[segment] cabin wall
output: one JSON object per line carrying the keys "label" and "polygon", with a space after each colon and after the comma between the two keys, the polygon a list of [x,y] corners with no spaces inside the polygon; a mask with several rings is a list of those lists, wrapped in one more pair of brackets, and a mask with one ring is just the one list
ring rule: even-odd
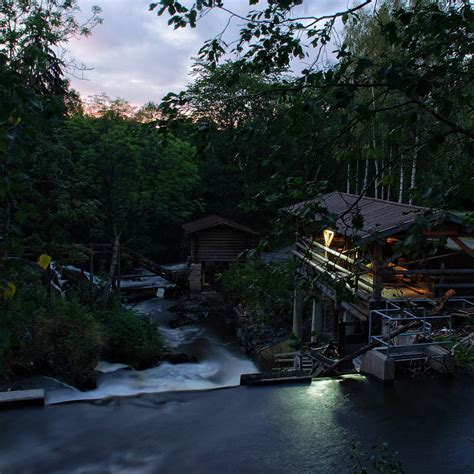
{"label": "cabin wall", "polygon": [[249,248],[250,241],[246,233],[227,227],[221,226],[199,232],[193,235],[194,243],[194,254],[196,262],[224,262],[235,261],[241,252]]}

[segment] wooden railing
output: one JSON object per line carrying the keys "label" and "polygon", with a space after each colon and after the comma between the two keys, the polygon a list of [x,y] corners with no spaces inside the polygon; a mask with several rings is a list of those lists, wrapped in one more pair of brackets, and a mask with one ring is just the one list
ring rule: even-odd
{"label": "wooden railing", "polygon": [[[296,243],[297,249],[293,251],[294,255],[299,258],[302,262],[310,266],[334,282],[343,280],[347,280],[346,285],[347,289],[354,292],[361,291],[370,295],[373,291],[373,282],[371,270],[350,257],[323,245],[318,242],[304,239]],[[349,280],[355,282],[355,287],[349,283]],[[335,258],[335,260],[328,258],[328,254]]]}

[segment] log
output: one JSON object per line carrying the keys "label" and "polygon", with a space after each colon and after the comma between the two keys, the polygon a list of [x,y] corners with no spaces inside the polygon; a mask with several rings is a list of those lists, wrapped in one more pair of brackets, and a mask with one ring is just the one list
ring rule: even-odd
{"label": "log", "polygon": [[[344,357],[336,362],[321,373],[322,376],[328,375],[334,372],[339,367],[347,362],[351,361],[355,358],[359,356],[380,345],[380,341],[374,341],[351,354]],[[450,298],[456,295],[454,290],[450,289],[445,293],[443,297],[438,303],[429,315],[436,315],[440,313]],[[420,321],[414,321],[398,329],[391,334],[391,338],[395,337],[415,327]],[[312,372],[311,375],[316,371],[316,367]]]}
{"label": "log", "polygon": [[446,304],[451,297],[455,296],[456,293],[452,288],[445,293],[443,297],[438,303],[435,307],[430,314],[431,315],[436,315],[440,313],[443,309]]}
{"label": "log", "polygon": [[148,270],[157,275],[162,276],[171,281],[173,281],[173,272],[155,263],[138,253],[128,248],[122,250],[122,254],[135,262],[140,266]]}

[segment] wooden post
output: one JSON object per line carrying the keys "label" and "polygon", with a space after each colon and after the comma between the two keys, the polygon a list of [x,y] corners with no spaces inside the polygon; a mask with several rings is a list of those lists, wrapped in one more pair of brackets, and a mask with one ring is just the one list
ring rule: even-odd
{"label": "wooden post", "polygon": [[311,336],[311,342],[316,342],[317,338],[316,334],[322,334],[322,312],[321,303],[315,299],[313,299],[312,304],[312,312],[311,331],[312,335]]}
{"label": "wooden post", "polygon": [[195,264],[201,263],[199,262],[198,247],[198,240],[197,235],[193,234],[191,236],[191,256],[193,263],[197,263]]}
{"label": "wooden post", "polygon": [[189,271],[189,275],[190,293],[193,294],[200,293],[202,288],[201,285],[201,265],[199,264],[191,264],[190,267]]}
{"label": "wooden post", "polygon": [[303,299],[303,294],[301,289],[295,288],[294,292],[293,317],[293,328],[292,333],[300,340],[302,336],[302,321]]}
{"label": "wooden post", "polygon": [[382,281],[382,277],[380,271],[383,265],[383,248],[381,244],[374,242],[372,249],[372,264],[373,272],[374,288],[372,298],[375,301],[380,301],[382,297],[382,292],[383,288]]}
{"label": "wooden post", "polygon": [[332,339],[335,343],[339,342],[339,319],[341,307],[339,302],[335,301],[333,305],[333,311],[332,332]]}

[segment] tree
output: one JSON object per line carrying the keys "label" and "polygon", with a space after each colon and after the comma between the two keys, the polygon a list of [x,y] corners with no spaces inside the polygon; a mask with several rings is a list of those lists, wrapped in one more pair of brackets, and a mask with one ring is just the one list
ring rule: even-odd
{"label": "tree", "polygon": [[89,219],[91,230],[88,234],[78,236],[85,244],[95,239],[106,239],[112,244],[112,254],[108,285],[109,291],[115,276],[120,246],[133,240],[136,233],[145,232],[144,223],[151,219],[167,219],[177,222],[189,216],[199,203],[193,197],[199,181],[194,149],[189,145],[171,136],[164,137],[150,124],[137,121],[126,103],[114,101],[104,108],[95,111],[93,115],[77,114],[68,121],[63,133],[63,144],[70,152],[71,174],[71,199],[84,205],[87,201],[91,212]]}
{"label": "tree", "polygon": [[[263,5],[260,10],[251,10],[243,17],[228,9],[225,1],[211,2],[201,1],[188,8],[176,1],[164,0],[151,5],[160,14],[170,14],[170,22],[175,28],[194,27],[201,16],[217,9],[227,12],[230,20],[247,20],[235,42],[224,38],[225,32],[204,44],[199,54],[213,69],[224,54],[238,54],[240,66],[268,74],[289,66],[293,57],[302,57],[310,54],[304,45],[318,49],[327,44],[339,20],[347,26],[346,38],[338,48],[336,65],[318,70],[316,62],[282,87],[259,91],[261,96],[297,94],[303,91],[314,91],[309,96],[313,106],[325,111],[326,121],[335,131],[336,156],[356,162],[348,170],[357,168],[364,173],[355,180],[363,185],[358,192],[379,194],[394,186],[393,174],[397,169],[401,177],[398,191],[402,200],[419,200],[416,188],[404,193],[405,174],[409,175],[410,187],[414,188],[417,164],[424,153],[436,154],[443,150],[456,150],[458,158],[468,155],[473,137],[472,128],[472,42],[464,40],[473,34],[473,11],[468,2],[388,2],[378,8],[369,0],[346,10],[323,16],[298,16],[296,8],[302,1],[277,0]],[[392,146],[385,146],[386,135],[391,136]],[[370,135],[363,130],[368,126],[372,129]],[[251,5],[259,5],[259,1],[251,1]],[[365,166],[356,166],[363,159]],[[398,138],[409,135],[411,140]]]}
{"label": "tree", "polygon": [[[10,257],[22,255],[24,241],[23,224],[36,214],[34,198],[37,184],[30,173],[39,144],[45,146],[58,122],[65,117],[69,95],[64,75],[65,68],[74,64],[68,61],[65,46],[73,35],[87,35],[100,20],[98,16],[99,10],[94,8],[90,19],[84,26],[75,21],[76,1],[42,0],[5,0],[0,3],[0,237],[0,289],[2,298],[9,299],[15,294],[16,288],[13,278],[17,261]],[[8,336],[2,316],[0,319],[0,353],[8,342]]]}

